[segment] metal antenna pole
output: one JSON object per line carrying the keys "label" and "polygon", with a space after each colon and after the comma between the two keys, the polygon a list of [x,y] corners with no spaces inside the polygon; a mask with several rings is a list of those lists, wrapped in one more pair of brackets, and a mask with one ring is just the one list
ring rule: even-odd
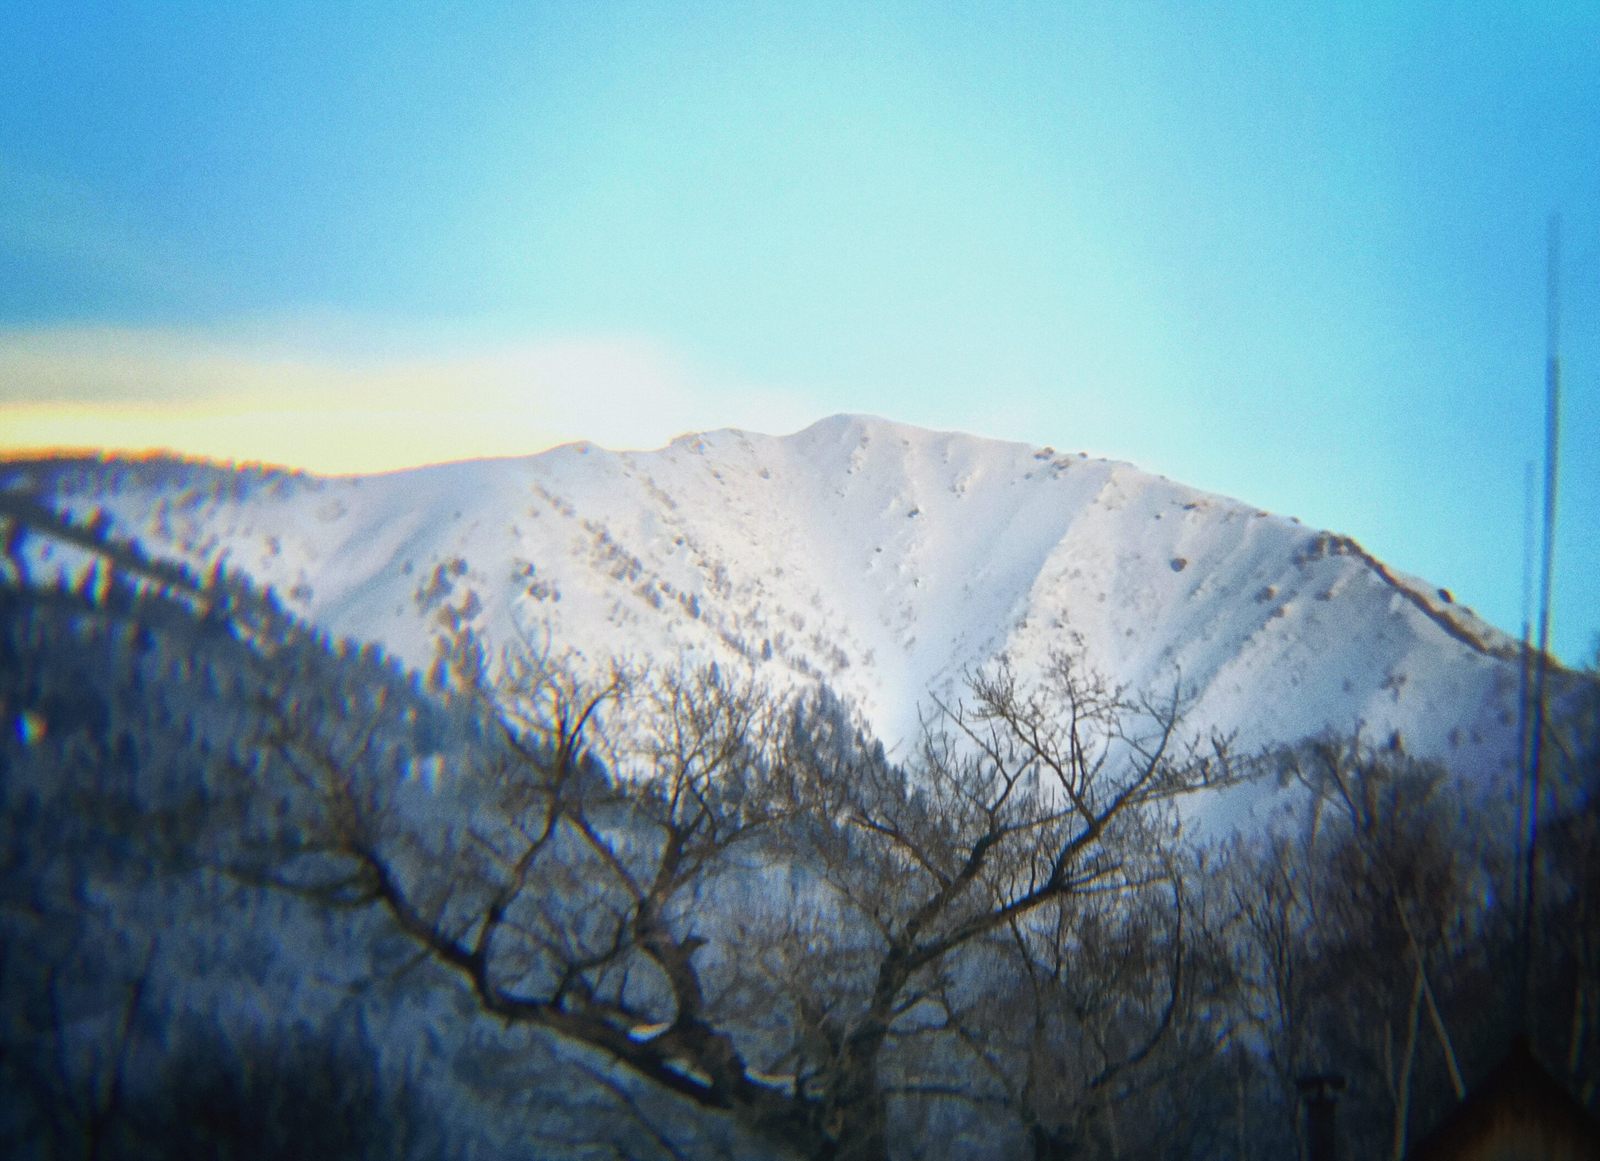
{"label": "metal antenna pole", "polygon": [[[1528,905],[1525,863],[1527,852],[1529,785],[1529,758],[1533,649],[1533,583],[1536,546],[1535,519],[1536,472],[1534,460],[1526,460],[1524,466],[1524,490],[1522,612],[1519,663],[1517,738],[1515,774],[1516,825],[1514,843],[1513,889],[1515,933],[1520,938],[1523,934]],[[1512,996],[1513,1010],[1526,994],[1528,957],[1522,953],[1517,962],[1516,990]]]}
{"label": "metal antenna pole", "polygon": [[[1529,745],[1529,806],[1525,877],[1525,908],[1522,933],[1525,964],[1532,960],[1537,892],[1537,850],[1538,822],[1543,772],[1549,662],[1549,647],[1558,471],[1560,395],[1559,329],[1559,215],[1551,215],[1548,240],[1547,293],[1546,430],[1542,563],[1538,649],[1534,678],[1532,727]],[[1524,997],[1530,1034],[1533,1016],[1531,973],[1525,966],[1523,974],[1529,978]]]}

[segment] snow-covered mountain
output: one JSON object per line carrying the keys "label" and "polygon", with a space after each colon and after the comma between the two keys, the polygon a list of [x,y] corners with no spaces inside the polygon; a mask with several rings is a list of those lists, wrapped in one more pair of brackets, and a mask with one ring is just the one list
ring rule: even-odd
{"label": "snow-covered mountain", "polygon": [[927,694],[958,695],[963,674],[1004,652],[1024,671],[1075,638],[1106,675],[1137,688],[1193,690],[1192,723],[1237,733],[1244,744],[1291,740],[1326,729],[1402,736],[1411,751],[1447,759],[1465,773],[1488,775],[1505,767],[1514,748],[1515,644],[1430,584],[1394,573],[1347,539],[1117,463],[855,416],[834,416],[786,438],[727,430],[682,437],[658,451],[614,453],[583,442],[524,458],[458,463],[370,477],[326,479],[154,460],[23,466],[52,502],[81,516],[100,508],[116,533],[139,538],[151,553],[244,570],[331,633],[379,643],[418,667],[430,661],[435,610],[445,603],[466,611],[494,645],[550,641],[597,660],[613,655],[742,663],[775,680],[822,679],[857,707],[891,748],[913,736]]}

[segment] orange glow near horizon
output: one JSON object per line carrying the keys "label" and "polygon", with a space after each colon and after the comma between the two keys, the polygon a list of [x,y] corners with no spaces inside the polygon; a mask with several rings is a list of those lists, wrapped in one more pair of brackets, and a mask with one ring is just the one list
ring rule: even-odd
{"label": "orange glow near horizon", "polygon": [[0,384],[27,385],[25,395],[0,400],[0,455],[8,458],[77,451],[136,455],[161,452],[222,462],[272,464],[327,475],[367,474],[468,459],[526,456],[580,438],[618,449],[658,447],[682,431],[741,424],[763,429],[796,428],[813,419],[780,392],[706,390],[668,353],[649,343],[623,338],[579,338],[500,346],[362,357],[233,342],[199,334],[100,328],[0,332]]}
{"label": "orange glow near horizon", "polygon": [[271,465],[326,475],[370,474],[457,460],[533,454],[569,439],[529,418],[504,411],[431,408],[362,408],[166,406],[143,404],[29,404],[0,407],[0,456],[7,458],[87,454],[134,455],[170,454],[225,463]]}

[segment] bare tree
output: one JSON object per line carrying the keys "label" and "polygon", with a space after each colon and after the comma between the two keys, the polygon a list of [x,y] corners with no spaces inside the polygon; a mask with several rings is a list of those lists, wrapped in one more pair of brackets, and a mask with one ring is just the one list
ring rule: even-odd
{"label": "bare tree", "polygon": [[1188,904],[1183,879],[1172,853],[1156,850],[1147,881],[1115,894],[1063,898],[1040,910],[1031,921],[1012,922],[1004,939],[992,941],[996,955],[981,992],[970,985],[944,988],[937,997],[946,1020],[981,1071],[991,1077],[1023,1129],[1031,1155],[1039,1159],[1124,1155],[1118,1108],[1161,1071],[1159,1049],[1168,1045],[1190,999],[1185,975],[1192,950],[1185,928]]}
{"label": "bare tree", "polygon": [[824,861],[836,889],[874,923],[880,947],[866,999],[839,1029],[834,1089],[851,1140],[868,1143],[861,1156],[875,1156],[883,1129],[882,1092],[874,1084],[880,1054],[894,1024],[925,1002],[950,958],[999,933],[1022,934],[1024,945],[1050,926],[1046,909],[1070,898],[1131,894],[1149,881],[1152,825],[1170,821],[1152,813],[1177,796],[1233,777],[1225,743],[1181,738],[1181,697],[1133,698],[1090,671],[1076,654],[1056,654],[1038,683],[1025,684],[1006,662],[971,678],[967,705],[942,705],[908,785],[862,778],[844,782],[837,814],[845,821]]}
{"label": "bare tree", "polygon": [[[216,703],[259,723],[250,737],[207,752],[201,833],[181,841],[238,880],[292,892],[323,907],[376,909],[427,958],[456,974],[485,1014],[543,1030],[608,1057],[637,1078],[810,1158],[885,1158],[892,1111],[945,1089],[958,1100],[973,1095],[949,1066],[964,1051],[944,1009],[968,1006],[989,970],[1069,974],[1072,955],[1103,954],[1117,904],[1164,890],[1174,877],[1151,853],[1173,837],[1172,800],[1235,776],[1222,741],[1185,736],[1179,696],[1134,697],[1094,676],[1076,655],[1060,654],[1031,682],[1003,662],[971,678],[965,702],[937,706],[920,751],[903,769],[888,765],[825,694],[784,697],[714,670],[667,672],[616,667],[593,678],[535,648],[492,665],[472,631],[472,601],[439,606],[445,638],[430,700],[376,657],[318,638],[220,573],[209,579],[151,564],[94,532],[67,529],[65,539],[172,596],[167,610],[213,629],[250,674],[246,704]],[[1148,1034],[1106,997],[1088,1021],[1102,1071],[1137,1059]],[[1148,972],[1161,975],[1154,1029],[1170,1024],[1183,972],[1167,927],[1148,931]],[[49,523],[50,513],[12,504],[10,531]],[[9,573],[27,585],[26,559],[8,538]]]}
{"label": "bare tree", "polygon": [[[254,836],[254,876],[334,903],[381,905],[406,935],[468,982],[481,1008],[500,1019],[536,1025],[608,1054],[638,1075],[706,1109],[718,1109],[808,1157],[887,1157],[888,1077],[916,1080],[884,1056],[892,1038],[932,1018],[936,996],[960,985],[959,956],[1000,934],[1030,942],[1047,906],[1072,897],[1134,893],[1149,882],[1153,811],[1176,796],[1232,777],[1225,745],[1182,738],[1178,698],[1135,700],[1090,675],[1076,657],[1059,656],[1039,684],[1025,686],[1005,664],[972,679],[970,704],[943,707],[912,771],[899,771],[828,734],[827,716],[713,672],[665,674],[616,670],[597,683],[535,659],[508,662],[495,695],[506,744],[495,761],[452,771],[454,823],[425,835],[399,789],[362,769],[378,728],[327,727],[281,711],[267,740],[296,787],[292,827]],[[776,875],[800,883],[787,914],[756,923],[735,904],[743,881]]]}
{"label": "bare tree", "polygon": [[[1280,839],[1254,859],[1258,883],[1238,888],[1267,1032],[1279,1070],[1338,1070],[1352,1076],[1352,1101],[1369,1103],[1368,1123],[1390,1125],[1382,1150],[1402,1158],[1421,1094],[1437,1104],[1436,1085],[1419,1083],[1419,1071],[1428,1066],[1459,1100],[1466,1091],[1443,988],[1446,974],[1468,959],[1485,926],[1474,901],[1484,897],[1483,872],[1461,840],[1467,831],[1443,809],[1445,773],[1409,757],[1396,742],[1375,748],[1359,739],[1322,738],[1280,754],[1281,771],[1311,792],[1304,827],[1292,841]],[[1365,1146],[1378,1153],[1376,1137]],[[1430,1040],[1438,1051],[1424,1054]]]}

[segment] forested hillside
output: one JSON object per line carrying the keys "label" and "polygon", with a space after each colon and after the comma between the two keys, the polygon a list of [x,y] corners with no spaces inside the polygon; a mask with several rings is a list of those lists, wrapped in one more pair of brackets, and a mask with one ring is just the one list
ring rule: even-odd
{"label": "forested hillside", "polygon": [[[1527,1025],[1544,1062],[1594,1109],[1600,1064],[1599,696],[1589,678],[1565,685],[1544,812],[1531,946],[1520,941],[1514,814],[1469,816],[1453,773],[1407,755],[1403,740],[1332,737],[1247,753],[1195,720],[1179,693],[1118,686],[1070,650],[1024,676],[997,658],[937,705],[918,748],[888,756],[821,682],[775,690],[733,665],[573,665],[553,639],[491,653],[461,596],[433,604],[434,661],[424,673],[316,630],[236,573],[194,574],[16,488],[0,493],[0,794],[1,1149],[11,1156],[803,1157],[1276,1158],[1295,1155],[1298,1076],[1336,1070],[1349,1080],[1340,1120],[1350,1156],[1399,1156]],[[1177,806],[1186,796],[1254,779],[1300,787],[1287,825],[1204,847],[1182,833]],[[1526,954],[1533,1005],[1517,994]]]}

